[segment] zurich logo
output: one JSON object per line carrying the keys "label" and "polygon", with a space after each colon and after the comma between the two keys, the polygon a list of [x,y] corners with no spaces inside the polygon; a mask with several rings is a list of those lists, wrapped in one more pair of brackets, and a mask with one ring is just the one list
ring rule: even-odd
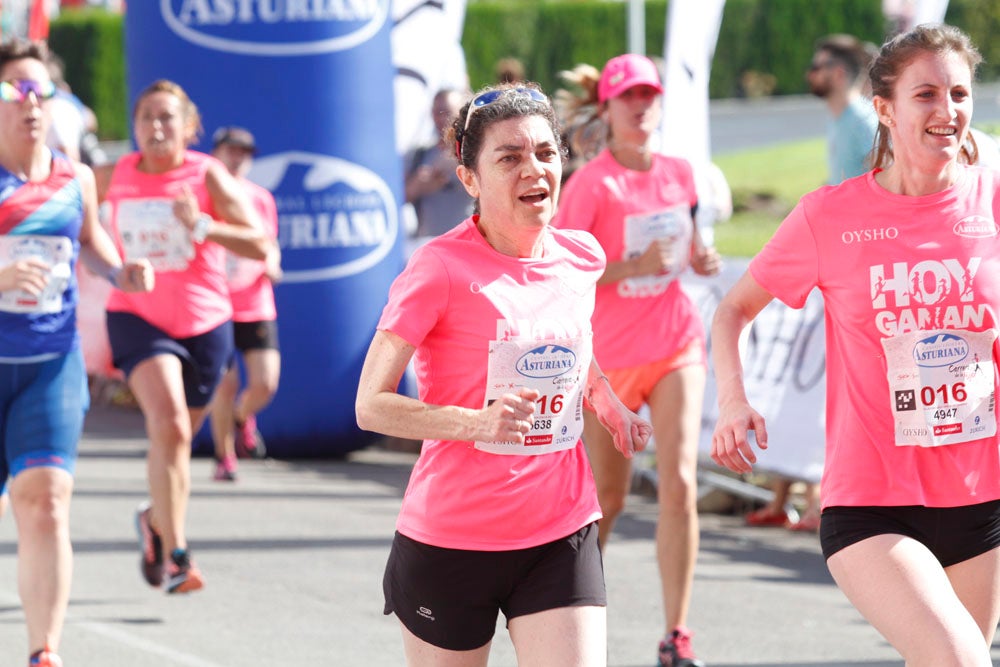
{"label": "zurich logo", "polygon": [[916,343],[913,350],[913,357],[918,366],[927,367],[939,367],[951,365],[965,359],[969,353],[969,345],[965,339],[953,334],[940,333],[923,339]]}
{"label": "zurich logo", "polygon": [[248,178],[274,193],[279,215],[279,243],[286,258],[282,281],[286,283],[313,282],[341,278],[361,273],[379,264],[395,246],[399,234],[398,203],[387,183],[376,173],[360,165],[332,156],[295,151],[290,151],[256,159]]}
{"label": "zurich logo", "polygon": [[208,49],[251,56],[297,56],[327,53],[350,49],[372,38],[385,25],[389,11],[389,0],[160,0],[160,11],[166,25],[182,39]]}
{"label": "zurich logo", "polygon": [[523,376],[535,378],[549,378],[562,375],[573,369],[576,364],[576,356],[573,351],[565,347],[554,345],[546,345],[532,349],[520,357],[516,364],[516,370]]}

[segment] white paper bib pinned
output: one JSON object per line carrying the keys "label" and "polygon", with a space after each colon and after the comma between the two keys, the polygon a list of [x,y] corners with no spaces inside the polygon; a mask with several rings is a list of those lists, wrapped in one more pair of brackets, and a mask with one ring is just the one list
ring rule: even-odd
{"label": "white paper bib pinned", "polygon": [[931,447],[964,443],[996,435],[995,394],[996,365],[993,358],[993,348],[998,330],[990,329],[979,332],[960,330],[923,330],[882,339],[887,362],[890,398],[895,424],[895,445]]}
{"label": "white paper bib pinned", "polygon": [[184,271],[195,254],[190,232],[173,214],[173,200],[164,198],[126,199],[119,202],[117,220],[126,261],[147,258],[156,272]]}
{"label": "white paper bib pinned", "polygon": [[70,263],[73,251],[72,241],[64,236],[24,235],[2,235],[0,239],[0,266],[6,266],[30,257],[38,258],[49,265],[48,283],[42,293],[36,296],[19,289],[8,290],[0,293],[0,312],[51,314],[60,312],[63,307],[63,296],[71,277]]}
{"label": "white paper bib pinned", "polygon": [[515,393],[521,388],[537,389],[539,393],[533,424],[523,443],[494,441],[488,442],[477,441],[473,444],[477,449],[496,454],[537,455],[574,448],[583,433],[583,393],[590,367],[592,352],[590,335],[583,338],[551,340],[518,340],[494,341],[490,342],[486,392],[484,408],[507,393]]}

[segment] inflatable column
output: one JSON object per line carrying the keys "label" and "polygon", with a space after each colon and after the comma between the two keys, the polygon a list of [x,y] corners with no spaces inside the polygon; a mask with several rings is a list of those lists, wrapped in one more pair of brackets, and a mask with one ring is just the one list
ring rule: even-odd
{"label": "inflatable column", "polygon": [[[399,221],[403,172],[394,144],[394,107],[388,0],[147,0],[129,3],[126,18],[127,77],[131,108],[138,93],[155,79],[166,78],[181,84],[201,110],[206,133],[221,125],[243,125],[256,135],[259,153],[250,178],[275,193],[285,280],[276,288],[279,332],[283,360],[280,388],[272,404],[257,419],[272,456],[291,457],[340,455],[368,444],[372,437],[357,428],[354,415],[355,393],[362,363],[390,284],[402,266],[402,243]],[[210,150],[206,139],[199,149]]]}

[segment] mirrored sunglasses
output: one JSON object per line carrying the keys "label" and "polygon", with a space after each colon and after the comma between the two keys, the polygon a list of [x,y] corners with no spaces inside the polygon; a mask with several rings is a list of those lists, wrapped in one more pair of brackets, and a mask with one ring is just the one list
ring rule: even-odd
{"label": "mirrored sunglasses", "polygon": [[8,81],[0,81],[0,101],[12,103],[24,102],[29,93],[34,93],[37,100],[42,101],[50,99],[56,95],[56,85],[51,81],[39,81],[27,79],[20,79]]}
{"label": "mirrored sunglasses", "polygon": [[487,91],[479,95],[473,99],[469,106],[463,130],[468,130],[471,118],[475,111],[496,101],[505,93],[513,93],[528,97],[534,100],[548,104],[549,100],[544,94],[535,89],[518,87],[519,88],[506,88]]}

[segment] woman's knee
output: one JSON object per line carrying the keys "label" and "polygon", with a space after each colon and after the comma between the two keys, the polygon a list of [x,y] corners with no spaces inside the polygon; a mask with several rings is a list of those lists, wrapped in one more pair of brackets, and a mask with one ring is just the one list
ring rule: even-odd
{"label": "woman's knee", "polygon": [[40,468],[26,470],[20,473],[11,486],[11,503],[16,517],[19,530],[39,534],[55,532],[66,528],[68,523],[69,503],[72,485],[70,479],[61,479],[64,475],[63,471]]}
{"label": "woman's knee", "polygon": [[680,513],[694,512],[697,504],[697,481],[695,472],[683,471],[674,471],[665,475],[661,474],[657,490],[658,502],[661,512]]}
{"label": "woman's knee", "polygon": [[151,414],[146,416],[147,431],[152,445],[163,447],[174,447],[190,445],[192,438],[192,429],[189,416],[171,411],[157,414]]}

